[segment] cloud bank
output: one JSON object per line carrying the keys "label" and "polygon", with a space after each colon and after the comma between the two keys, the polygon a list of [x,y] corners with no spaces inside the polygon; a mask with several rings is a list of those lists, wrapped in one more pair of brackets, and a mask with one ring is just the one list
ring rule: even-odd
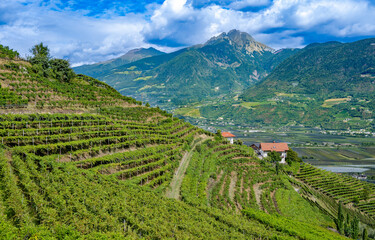
{"label": "cloud bank", "polygon": [[375,4],[369,0],[313,0],[309,1],[305,0],[240,0],[234,1],[218,0],[214,1],[202,0],[189,0],[129,1],[50,0],[2,0],[0,4],[0,44],[6,45],[17,50],[24,56],[28,54],[28,50],[34,45],[40,42],[47,43],[54,57],[69,59],[73,65],[102,61],[119,56],[131,49],[139,47],[155,47],[161,50],[170,52],[179,48],[205,42],[211,37],[225,31],[236,29],[247,32],[256,39],[274,48],[301,47],[310,43],[336,40],[345,42],[375,36]]}

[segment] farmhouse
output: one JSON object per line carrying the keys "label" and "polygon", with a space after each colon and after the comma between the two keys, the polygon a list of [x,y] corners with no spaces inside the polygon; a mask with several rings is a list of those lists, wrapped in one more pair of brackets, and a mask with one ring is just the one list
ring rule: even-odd
{"label": "farmhouse", "polygon": [[262,159],[266,157],[267,157],[268,153],[274,151],[275,151],[281,154],[281,162],[279,163],[286,163],[285,159],[287,155],[286,151],[290,150],[287,143],[278,143],[272,142],[274,143],[260,143],[259,146],[256,144],[251,145],[252,148],[255,149],[259,156],[258,157]]}
{"label": "farmhouse", "polygon": [[222,132],[221,135],[228,140],[229,140],[229,141],[232,145],[234,141],[234,138],[237,137],[229,132]]}

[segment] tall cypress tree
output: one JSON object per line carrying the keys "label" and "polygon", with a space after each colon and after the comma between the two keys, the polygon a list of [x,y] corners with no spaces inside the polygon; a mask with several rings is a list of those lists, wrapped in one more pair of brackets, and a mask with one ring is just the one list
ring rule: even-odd
{"label": "tall cypress tree", "polygon": [[338,215],[336,221],[335,221],[337,229],[340,234],[343,234],[344,232],[344,222],[345,218],[343,213],[342,206],[341,202],[340,201],[338,211]]}
{"label": "tall cypress tree", "polygon": [[350,235],[351,230],[350,225],[350,217],[348,212],[344,226],[344,232],[345,236],[349,237]]}
{"label": "tall cypress tree", "polygon": [[362,235],[362,240],[367,240],[368,238],[368,233],[366,228],[364,228]]}
{"label": "tall cypress tree", "polygon": [[359,221],[357,217],[355,216],[351,223],[351,237],[354,239],[358,239],[359,231]]}

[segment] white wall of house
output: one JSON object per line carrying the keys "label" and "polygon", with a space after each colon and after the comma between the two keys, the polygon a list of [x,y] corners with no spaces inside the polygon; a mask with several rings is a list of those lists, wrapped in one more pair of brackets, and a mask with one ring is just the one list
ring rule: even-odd
{"label": "white wall of house", "polygon": [[232,138],[228,138],[228,139],[231,145],[232,144],[234,143],[234,139]]}
{"label": "white wall of house", "polygon": [[282,152],[281,157],[281,159],[280,163],[285,164],[286,162],[286,157],[287,153],[286,152]]}
{"label": "white wall of house", "polygon": [[[268,152],[264,152],[263,150],[259,150],[258,152],[259,156],[257,156],[261,159],[266,158],[268,156]],[[286,158],[287,154],[286,152],[282,152],[281,155],[281,159],[280,163],[285,164],[286,162]]]}

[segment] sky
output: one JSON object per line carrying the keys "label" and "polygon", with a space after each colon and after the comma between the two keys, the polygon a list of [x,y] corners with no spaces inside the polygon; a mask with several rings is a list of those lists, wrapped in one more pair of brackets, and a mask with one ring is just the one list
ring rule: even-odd
{"label": "sky", "polygon": [[171,52],[187,46],[203,43],[213,36],[235,29],[249,33],[257,40],[275,49],[286,48],[300,48],[314,42],[324,42],[331,41],[350,42],[365,38],[375,37],[375,0],[231,0],[217,0],[213,1],[203,0],[125,0],[121,1],[93,0],[0,0],[0,43],[18,51],[24,57],[30,55],[29,49],[36,44],[42,42],[48,46],[53,57],[67,59],[74,66],[103,61],[117,57],[132,49],[142,47],[154,47],[162,51]]}

